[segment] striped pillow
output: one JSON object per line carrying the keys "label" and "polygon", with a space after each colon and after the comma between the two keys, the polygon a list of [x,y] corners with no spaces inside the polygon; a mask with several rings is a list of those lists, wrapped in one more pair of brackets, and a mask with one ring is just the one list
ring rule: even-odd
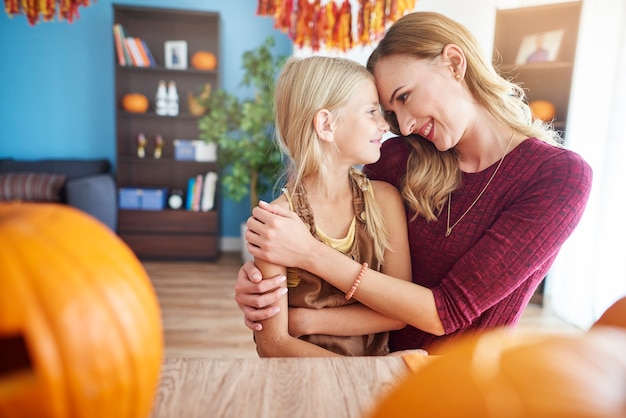
{"label": "striped pillow", "polygon": [[40,173],[9,173],[7,174],[0,174],[0,201],[11,201],[15,200],[49,202],[55,202],[61,200],[60,192],[66,181],[66,175],[62,174]]}

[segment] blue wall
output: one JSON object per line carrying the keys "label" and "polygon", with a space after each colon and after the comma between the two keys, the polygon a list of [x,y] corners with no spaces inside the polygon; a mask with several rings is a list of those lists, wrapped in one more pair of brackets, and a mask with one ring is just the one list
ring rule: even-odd
{"label": "blue wall", "polygon": [[[79,7],[80,17],[72,23],[65,21],[41,22],[31,27],[24,15],[11,17],[0,11],[0,156],[24,159],[55,158],[107,158],[115,164],[114,52],[112,30],[113,0],[94,0],[89,7]],[[218,12],[221,16],[221,55],[222,87],[236,95],[242,75],[241,58],[243,52],[255,48],[271,33],[276,37],[276,53],[284,55],[292,54],[292,44],[286,35],[274,29],[272,18],[255,16],[257,2],[253,0],[127,0],[114,3],[155,7],[170,7]],[[239,225],[249,215],[248,200],[244,199],[239,205],[226,199],[222,203],[222,236],[231,237],[240,236]]]}

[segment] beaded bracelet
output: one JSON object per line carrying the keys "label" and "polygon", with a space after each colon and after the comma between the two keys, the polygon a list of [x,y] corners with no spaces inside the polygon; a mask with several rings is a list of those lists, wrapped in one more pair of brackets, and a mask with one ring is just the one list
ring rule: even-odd
{"label": "beaded bracelet", "polygon": [[365,272],[368,267],[368,262],[363,262],[360,270],[350,290],[345,296],[345,300],[350,300],[353,296],[357,289],[363,277]]}

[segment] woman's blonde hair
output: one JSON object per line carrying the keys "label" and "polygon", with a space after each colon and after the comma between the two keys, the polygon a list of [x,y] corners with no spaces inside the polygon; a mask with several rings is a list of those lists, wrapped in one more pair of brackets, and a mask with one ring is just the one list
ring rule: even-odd
{"label": "woman's blonde hair", "polygon": [[[285,174],[287,184],[294,190],[301,184],[304,178],[315,178],[321,189],[327,188],[329,181],[327,174],[338,150],[336,146],[319,140],[314,127],[314,119],[317,112],[322,109],[328,110],[335,116],[334,120],[340,120],[344,109],[359,86],[366,82],[374,82],[373,77],[363,65],[349,59],[332,57],[314,56],[306,58],[289,58],[278,77],[275,89],[275,111],[276,135],[279,146],[287,158]],[[375,201],[371,192],[365,192],[366,228],[373,240],[377,259],[382,263],[384,251],[388,246],[388,238],[381,212]],[[352,169],[349,176],[359,185],[364,186],[364,175],[357,169]]]}
{"label": "woman's blonde hair", "polygon": [[[463,50],[467,64],[464,79],[475,101],[486,109],[499,122],[528,137],[534,137],[553,144],[558,144],[559,135],[550,125],[538,120],[533,121],[524,91],[520,86],[499,75],[493,66],[483,55],[478,41],[463,25],[441,14],[432,12],[414,12],[404,16],[392,25],[368,59],[367,68],[372,74],[378,60],[391,56],[406,56],[418,59],[433,60],[441,54],[446,45],[455,44]],[[438,151],[432,143],[417,136],[411,136],[406,139],[413,148],[407,164],[406,175],[403,182],[402,195],[415,212],[429,220],[435,220],[446,202],[449,193],[459,187],[461,179],[457,153],[454,149],[443,152]],[[392,132],[400,134],[397,121],[394,114],[386,115]]]}

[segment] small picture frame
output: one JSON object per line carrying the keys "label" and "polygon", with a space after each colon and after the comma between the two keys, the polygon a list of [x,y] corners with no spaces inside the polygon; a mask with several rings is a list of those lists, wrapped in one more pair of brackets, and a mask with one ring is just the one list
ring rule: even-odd
{"label": "small picture frame", "polygon": [[187,42],[183,40],[173,40],[171,41],[166,41],[164,45],[165,51],[165,67],[169,69],[187,69]]}
{"label": "small picture frame", "polygon": [[559,30],[554,30],[527,35],[523,37],[520,46],[515,63],[518,65],[536,63],[556,61],[561,43],[564,34],[564,30]]}

